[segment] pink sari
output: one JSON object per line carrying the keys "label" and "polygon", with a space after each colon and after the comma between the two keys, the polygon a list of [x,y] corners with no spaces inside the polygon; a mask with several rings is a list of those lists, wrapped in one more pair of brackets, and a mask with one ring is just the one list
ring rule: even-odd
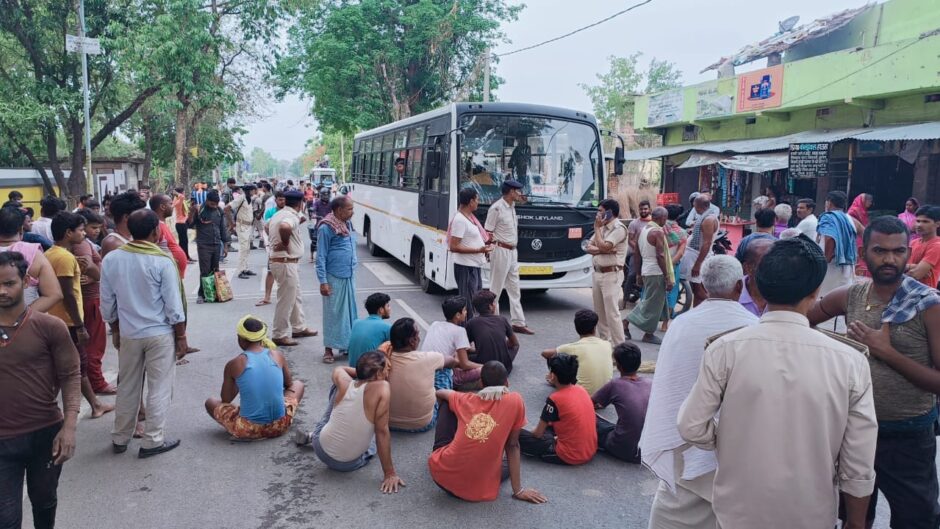
{"label": "pink sari", "polygon": [[[863,227],[867,227],[869,223],[869,215],[867,209],[865,208],[864,201],[866,194],[863,193],[856,196],[847,212],[849,216],[857,220]],[[858,249],[858,258],[856,266],[856,276],[871,277],[864,260],[864,256],[862,248],[863,244],[863,231],[858,230],[856,240],[856,245]]]}
{"label": "pink sari", "polygon": [[912,213],[905,211],[898,215],[898,217],[909,229],[911,233],[911,240],[915,240],[920,238],[919,234],[914,231],[916,216]]}

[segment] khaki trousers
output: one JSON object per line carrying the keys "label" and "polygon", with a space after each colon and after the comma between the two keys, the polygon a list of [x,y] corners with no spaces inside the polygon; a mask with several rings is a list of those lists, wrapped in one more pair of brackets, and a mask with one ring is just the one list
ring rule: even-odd
{"label": "khaki trousers", "polygon": [[500,312],[498,300],[504,288],[507,292],[510,303],[510,313],[512,325],[525,326],[525,320],[521,302],[521,296],[519,282],[518,262],[517,251],[496,246],[490,256],[490,291],[496,295],[497,299],[496,315]]}
{"label": "khaki trousers", "polygon": [[277,298],[272,328],[272,339],[290,338],[292,332],[300,332],[306,328],[300,286],[299,267],[298,263],[281,263],[271,262],[270,266],[271,272],[277,284]]}
{"label": "khaki trousers", "polygon": [[147,338],[134,339],[122,337],[118,353],[119,363],[119,381],[116,398],[115,419],[112,434],[112,442],[119,445],[126,445],[130,442],[136,426],[145,377],[147,386],[145,431],[141,444],[142,448],[155,448],[163,445],[166,417],[172,397],[176,362],[174,335],[171,333]]}
{"label": "khaki trousers", "polygon": [[248,262],[250,251],[252,235],[252,224],[236,223],[236,231],[238,239],[239,249],[238,247],[239,256],[236,274],[243,272],[248,270]]}
{"label": "khaki trousers", "polygon": [[650,516],[649,529],[714,529],[718,527],[717,520],[712,509],[712,502],[713,484],[715,473],[710,472],[691,480],[684,480],[680,478],[684,468],[683,450],[673,450],[676,481],[676,490],[674,494],[665,483],[661,481],[654,498]]}
{"label": "khaki trousers", "polygon": [[592,293],[594,310],[598,316],[598,337],[610,341],[615,347],[625,341],[625,336],[619,308],[619,301],[622,295],[621,285],[623,281],[624,271],[620,271],[603,273],[595,271],[592,277]]}

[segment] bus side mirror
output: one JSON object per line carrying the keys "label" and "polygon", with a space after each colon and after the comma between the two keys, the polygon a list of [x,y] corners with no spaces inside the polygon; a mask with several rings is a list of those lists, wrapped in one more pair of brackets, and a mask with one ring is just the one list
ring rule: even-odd
{"label": "bus side mirror", "polygon": [[614,174],[618,175],[622,175],[624,170],[625,159],[624,154],[624,147],[616,147],[614,154]]}
{"label": "bus side mirror", "polygon": [[424,176],[426,180],[439,178],[441,167],[441,153],[438,151],[428,151],[425,157],[424,172]]}

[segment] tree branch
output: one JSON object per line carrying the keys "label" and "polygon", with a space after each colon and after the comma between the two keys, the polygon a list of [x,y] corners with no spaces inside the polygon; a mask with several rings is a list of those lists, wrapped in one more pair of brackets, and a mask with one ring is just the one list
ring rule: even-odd
{"label": "tree branch", "polygon": [[159,91],[160,87],[156,86],[152,86],[141,92],[125,109],[111,119],[92,137],[91,144],[92,151],[122,124],[133,115],[144,102],[150,97]]}

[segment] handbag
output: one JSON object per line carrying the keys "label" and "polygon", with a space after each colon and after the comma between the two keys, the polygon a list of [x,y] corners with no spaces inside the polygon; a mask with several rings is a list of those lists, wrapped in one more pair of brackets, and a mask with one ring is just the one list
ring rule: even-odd
{"label": "handbag", "polygon": [[214,273],[216,301],[219,302],[225,302],[233,300],[233,295],[230,284],[225,273],[226,272],[218,271]]}
{"label": "handbag", "polygon": [[203,291],[203,298],[205,302],[216,302],[216,282],[214,276],[210,275],[209,276],[201,277],[201,283]]}

